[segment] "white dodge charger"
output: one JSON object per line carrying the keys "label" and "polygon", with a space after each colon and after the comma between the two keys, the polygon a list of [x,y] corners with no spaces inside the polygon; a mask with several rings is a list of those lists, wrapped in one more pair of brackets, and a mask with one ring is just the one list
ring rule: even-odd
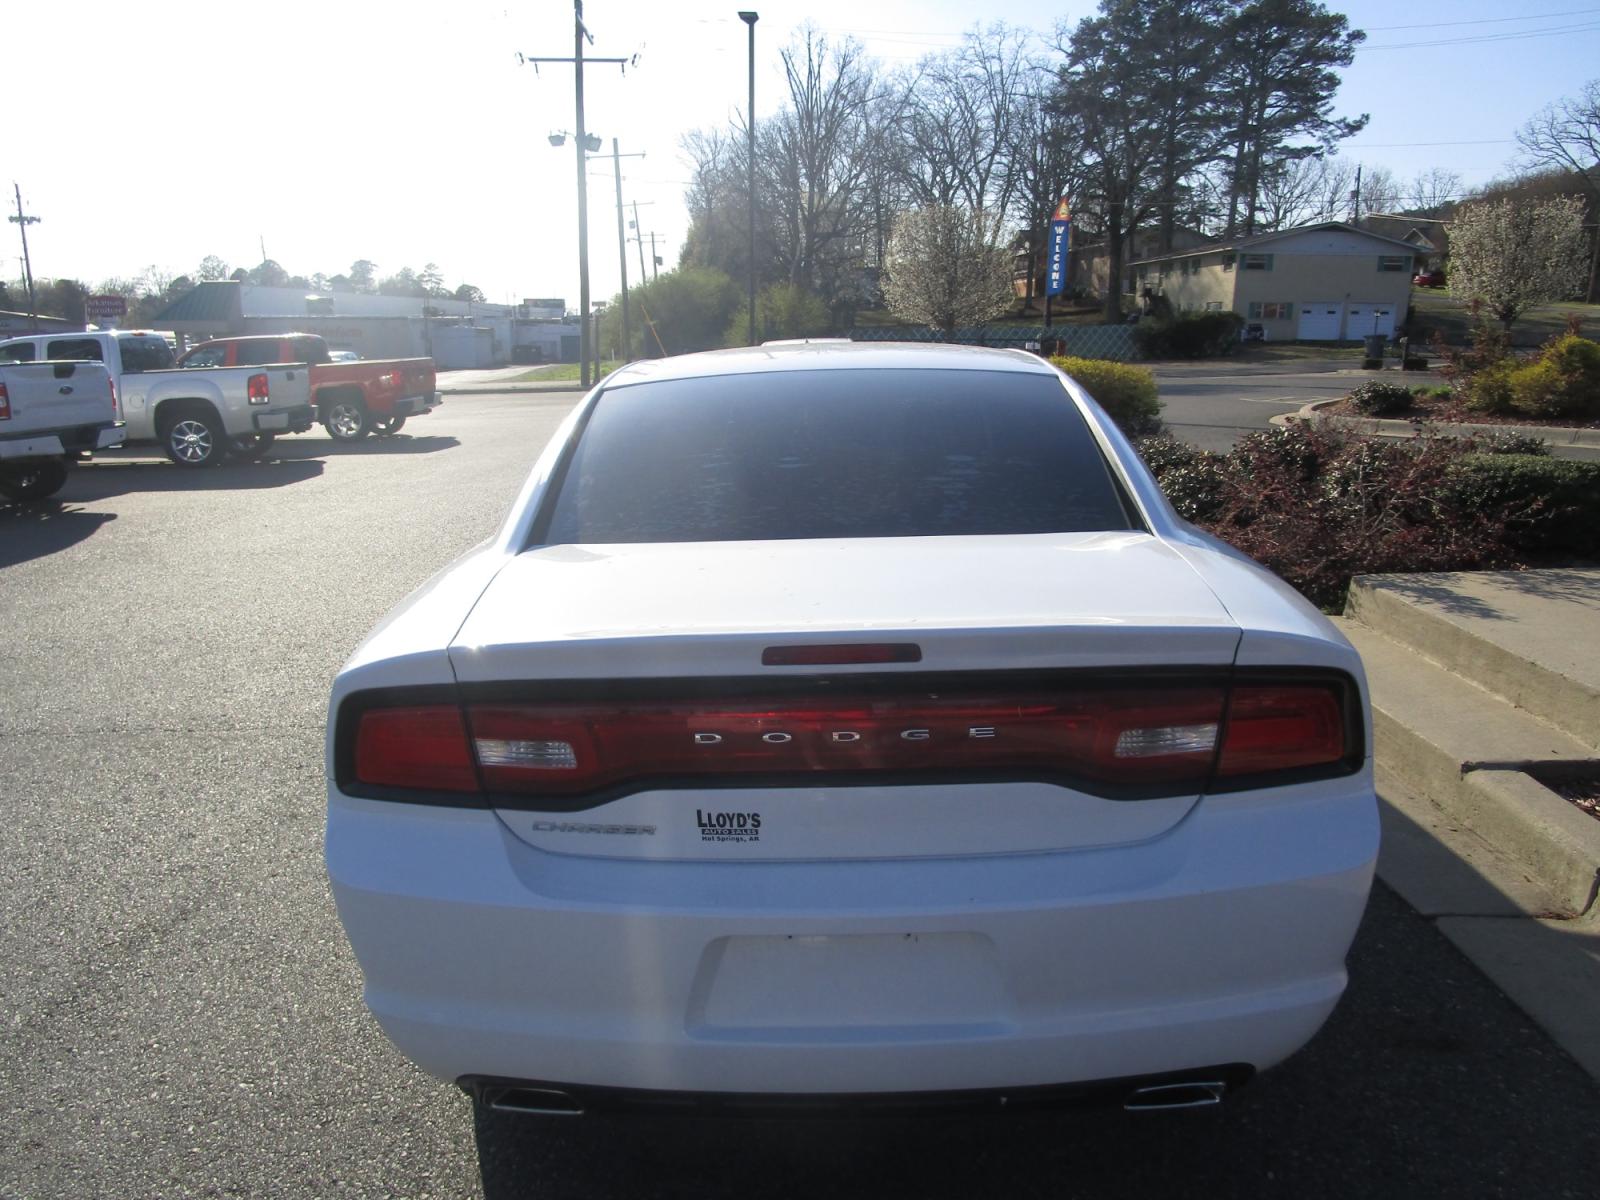
{"label": "white dodge charger", "polygon": [[425,1070],[470,1090],[482,1105],[536,1112],[1039,1103],[1105,1097],[1133,1108],[1202,1106],[1297,1050],[1323,1025],[1346,984],[1344,960],[1367,900],[1378,844],[1368,702],[1359,656],[1317,611],[1266,571],[1177,518],[1119,430],[1077,384],[1038,358],[1009,350],[789,343],[640,363],[613,374],[584,400],[549,444],[499,533],[403,601],[357,650],[333,684],[327,747],[327,864],[338,909],[365,976],[367,1004],[393,1043]]}

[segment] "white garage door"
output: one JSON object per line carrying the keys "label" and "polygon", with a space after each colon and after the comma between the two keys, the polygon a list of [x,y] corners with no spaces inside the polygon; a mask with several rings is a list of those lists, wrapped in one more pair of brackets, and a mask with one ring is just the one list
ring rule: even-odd
{"label": "white garage door", "polygon": [[1394,333],[1396,318],[1394,305],[1365,302],[1355,302],[1348,305],[1347,337],[1353,340],[1376,334],[1390,336]]}
{"label": "white garage door", "polygon": [[1342,303],[1336,302],[1305,302],[1301,303],[1297,336],[1301,340],[1339,340],[1341,329]]}

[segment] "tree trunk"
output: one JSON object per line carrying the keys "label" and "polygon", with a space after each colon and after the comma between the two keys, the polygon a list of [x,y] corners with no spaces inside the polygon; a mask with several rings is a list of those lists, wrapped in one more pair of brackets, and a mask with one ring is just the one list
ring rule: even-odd
{"label": "tree trunk", "polygon": [[1124,239],[1123,222],[1124,204],[1120,201],[1110,201],[1107,205],[1106,227],[1108,258],[1108,289],[1103,311],[1104,320],[1108,324],[1118,324],[1122,322],[1121,292],[1124,251]]}

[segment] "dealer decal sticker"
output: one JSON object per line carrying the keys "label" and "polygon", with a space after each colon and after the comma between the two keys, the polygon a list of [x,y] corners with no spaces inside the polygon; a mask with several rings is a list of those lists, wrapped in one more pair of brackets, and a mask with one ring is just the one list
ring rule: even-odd
{"label": "dealer decal sticker", "polygon": [[696,820],[703,842],[726,843],[759,843],[762,820],[760,812],[706,812],[696,809]]}

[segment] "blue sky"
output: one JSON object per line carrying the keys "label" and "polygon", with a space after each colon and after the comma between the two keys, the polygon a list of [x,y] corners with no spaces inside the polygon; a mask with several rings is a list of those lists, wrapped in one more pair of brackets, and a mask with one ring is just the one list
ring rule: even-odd
{"label": "blue sky", "polygon": [[[92,0],[74,5],[22,5],[7,14],[7,95],[41,107],[13,125],[0,161],[0,186],[20,182],[28,206],[44,219],[29,231],[36,275],[133,276],[152,265],[178,274],[209,253],[248,267],[266,252],[296,273],[337,272],[363,256],[387,273],[436,261],[449,283],[474,282],[494,299],[561,295],[577,302],[573,150],[552,150],[546,135],[573,126],[571,68],[518,66],[514,54],[571,54],[571,0],[455,0],[449,6],[406,0],[241,5],[155,0],[138,6]],[[1458,172],[1470,186],[1506,171],[1516,129],[1538,109],[1600,76],[1600,8],[1553,0],[1511,10],[1479,0],[1382,3],[1363,0],[1342,6],[1354,26],[1370,31],[1337,101],[1342,114],[1371,113],[1371,123],[1341,154],[1407,178],[1434,165]],[[589,130],[648,157],[624,161],[625,191],[672,264],[686,228],[681,196],[689,173],[677,146],[684,130],[723,124],[745,103],[746,31],[733,6],[689,0],[587,0],[594,55],[641,58],[627,73],[595,66],[587,76]],[[1048,32],[1091,13],[1094,5],[936,0],[810,0],[773,4],[757,6],[757,113],[772,110],[782,95],[777,50],[808,19],[832,37],[853,36],[884,61],[902,65],[952,42],[981,18]],[[590,164],[594,294],[607,297],[618,285],[614,192],[608,164]],[[17,276],[15,226],[0,229],[3,274]]]}

